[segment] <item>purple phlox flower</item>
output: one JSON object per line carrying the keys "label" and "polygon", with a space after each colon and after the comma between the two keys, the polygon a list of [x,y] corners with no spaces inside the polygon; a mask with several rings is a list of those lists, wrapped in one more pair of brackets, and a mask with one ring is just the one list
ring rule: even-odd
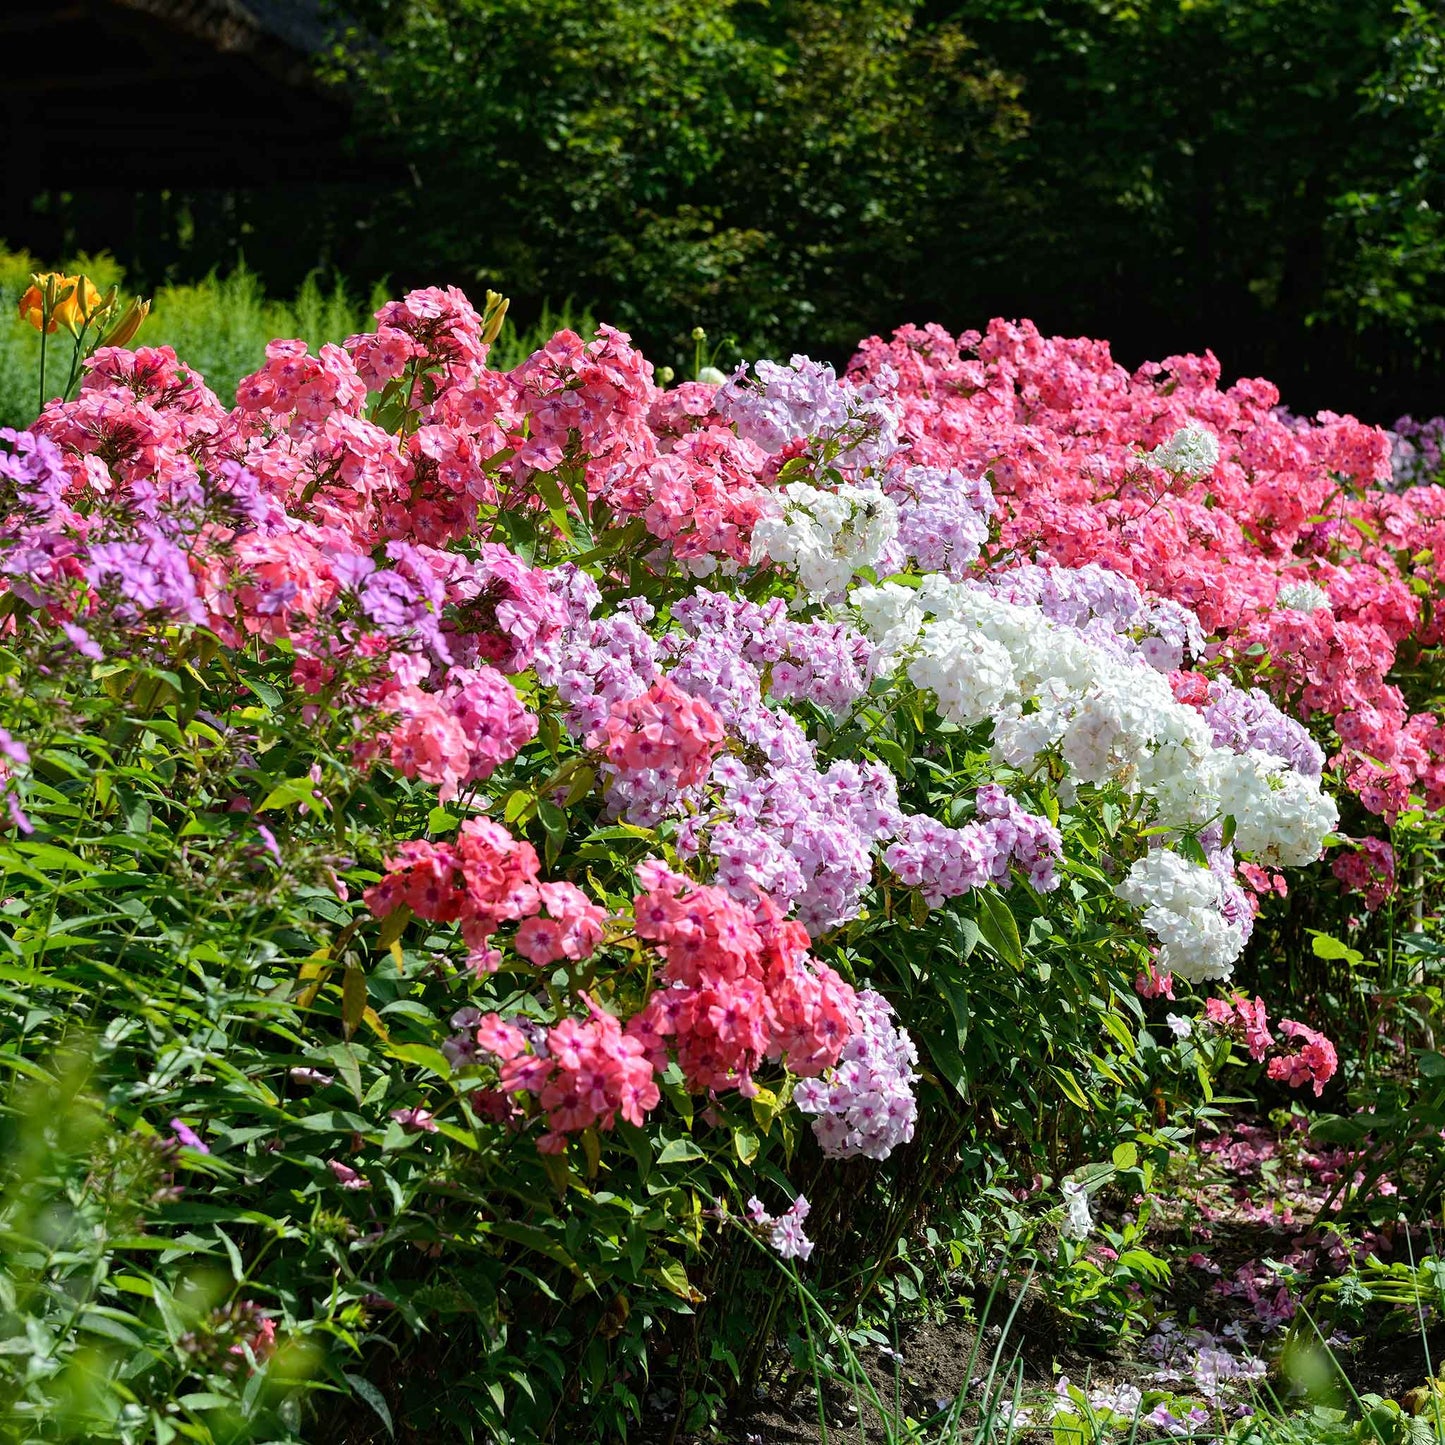
{"label": "purple phlox flower", "polygon": [[66,622],[61,624],[61,631],[81,655],[97,661],[103,660],[105,655],[103,650],[92,638],[87,630],[78,624]]}
{"label": "purple phlox flower", "polygon": [[349,1191],[370,1190],[370,1182],[355,1170],[346,1164],[336,1160],[328,1160],[327,1164],[342,1188]]}
{"label": "purple phlox flower", "polygon": [[404,1128],[421,1132],[435,1133],[439,1130],[430,1111],[418,1106],[393,1110],[389,1116]]}
{"label": "purple phlox flower", "polygon": [[133,539],[94,543],[90,548],[83,575],[97,592],[113,586],[116,592],[115,615],[124,622],[155,614],[171,620],[201,623],[206,617],[186,553],[157,529],[149,526]]}
{"label": "purple phlox flower", "polygon": [[207,1154],[211,1152],[208,1145],[188,1126],[179,1118],[172,1118],[170,1122],[170,1126],[180,1144],[201,1154]]}

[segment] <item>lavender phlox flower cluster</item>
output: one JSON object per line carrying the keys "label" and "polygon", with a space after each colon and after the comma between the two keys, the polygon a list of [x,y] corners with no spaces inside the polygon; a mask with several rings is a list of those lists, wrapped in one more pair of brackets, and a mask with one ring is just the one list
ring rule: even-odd
{"label": "lavender phlox flower cluster", "polygon": [[694,638],[707,633],[727,639],[749,663],[765,671],[767,692],[777,699],[807,701],[835,714],[842,713],[867,690],[872,645],[865,637],[842,622],[792,620],[782,599],[775,598],[761,604],[701,589],[673,606],[672,617]]}
{"label": "lavender phlox flower cluster", "polygon": [[109,597],[116,620],[131,623],[145,617],[177,622],[203,623],[206,617],[186,551],[150,523],[140,529],[138,535],[124,540],[91,543],[84,569],[86,580],[96,592]]}
{"label": "lavender phlox flower cluster", "polygon": [[920,888],[930,908],[991,882],[1009,886],[1012,866],[1020,866],[1037,892],[1051,891],[1058,883],[1054,868],[1063,851],[1060,832],[1049,821],[1022,808],[1002,787],[990,784],[979,789],[976,800],[978,819],[954,829],[926,815],[904,816],[891,846],[885,851],[884,862],[904,885]]}
{"label": "lavender phlox flower cluster", "polygon": [[399,540],[387,544],[386,555],[396,565],[379,569],[370,558],[360,554],[337,554],[332,563],[339,585],[356,594],[361,613],[375,630],[395,641],[429,651],[444,665],[454,660],[440,629],[440,616],[447,599],[444,584],[415,547]]}
{"label": "lavender phlox flower cluster", "polygon": [[980,554],[989,534],[989,520],[997,509],[987,477],[968,478],[959,470],[912,466],[892,469],[883,480],[884,493],[897,507],[897,545],[921,570],[941,572],[958,581]]}
{"label": "lavender phlox flower cluster", "polygon": [[645,625],[653,616],[653,608],[641,598],[628,598],[604,617],[592,616],[602,597],[592,578],[570,562],[543,573],[552,596],[559,605],[559,628],[539,645],[534,660],[536,675],[544,686],[554,687],[567,709],[563,723],[574,737],[585,736],[605,723],[612,704],[639,696],[660,676],[657,645]]}
{"label": "lavender phlox flower cluster", "polygon": [[756,1196],[750,1197],[746,1206],[747,1217],[758,1228],[767,1232],[769,1245],[783,1258],[806,1260],[813,1253],[814,1243],[804,1234],[803,1223],[810,1212],[810,1203],[801,1193],[785,1213],[776,1217],[769,1214]]}
{"label": "lavender phlox flower cluster", "polygon": [[1302,724],[1284,714],[1261,689],[1240,689],[1226,678],[1216,678],[1209,684],[1209,700],[1200,710],[1212,730],[1214,745],[1241,754],[1256,749],[1282,760],[1303,776],[1316,779],[1321,776],[1325,760],[1323,751]]}
{"label": "lavender phlox flower cluster", "polygon": [[[664,647],[673,664],[668,675],[679,687],[710,702],[747,759],[726,753],[716,759],[708,782],[673,805],[691,804],[693,809],[680,828],[676,845],[686,854],[706,849],[718,862],[718,883],[744,898],[759,887],[785,908],[795,908],[801,921],[815,934],[855,917],[872,876],[873,844],[892,835],[900,820],[894,778],[884,765],[837,761],[821,773],[812,743],[796,720],[764,702],[760,669],[744,655],[733,629],[666,637]],[[627,818],[638,820],[633,790],[623,804]],[[703,612],[694,610],[688,617],[695,626]],[[712,805],[700,801],[706,791]]]}
{"label": "lavender phlox flower cluster", "polygon": [[1210,869],[1218,881],[1218,901],[1219,911],[1227,923],[1238,931],[1244,943],[1248,942],[1253,932],[1256,914],[1254,897],[1240,884],[1236,871],[1236,860],[1232,847],[1207,846],[1206,853]]}
{"label": "lavender phlox flower cluster", "polygon": [[918,1111],[912,1086],[917,1080],[918,1051],[906,1030],[896,1025],[891,1005],[876,991],[865,989],[856,994],[860,1026],[849,1040],[839,1061],[824,1077],[801,1080],[794,1088],[793,1101],[801,1112],[814,1116],[813,1131],[826,1156],[833,1158],[867,1157],[876,1160],[886,1159],[895,1147],[913,1138]]}
{"label": "lavender phlox flower cluster", "polygon": [[1395,424],[1390,434],[1392,444],[1391,457],[1392,486],[1394,490],[1402,490],[1411,486],[1437,484],[1445,466],[1445,416],[1438,416],[1421,421],[1404,415]]}
{"label": "lavender phlox flower cluster", "polygon": [[5,728],[0,728],[0,802],[4,807],[11,826],[23,834],[33,833],[33,827],[21,806],[18,781],[13,770],[17,767],[27,767],[30,762],[29,750],[24,743],[16,739]]}
{"label": "lavender phlox flower cluster", "polygon": [[9,428],[0,428],[0,478],[13,492],[13,505],[5,506],[4,511],[13,521],[17,511],[29,521],[38,522],[58,519],[68,524],[73,515],[64,500],[66,478],[59,449],[49,437]]}
{"label": "lavender phlox flower cluster", "polygon": [[897,374],[882,366],[871,381],[862,385],[838,377],[832,366],[795,353],[788,366],[762,359],[755,364],[755,380],[749,380],[743,367],[717,391],[714,403],[717,412],[736,427],[739,436],[772,455],[801,438],[810,438],[816,453],[831,454],[830,464],[846,474],[881,468],[900,452],[899,409],[893,398]]}
{"label": "lavender phlox flower cluster", "polygon": [[1166,1386],[1180,1384],[1190,1386],[1215,1406],[1225,1403],[1232,1392],[1245,1393],[1266,1374],[1265,1362],[1247,1351],[1235,1353],[1226,1335],[1236,1330],[1231,1325],[1222,1336],[1202,1329],[1181,1329],[1175,1320],[1166,1317],[1143,1342],[1142,1351],[1146,1358],[1159,1362],[1149,1375],[1150,1383]]}

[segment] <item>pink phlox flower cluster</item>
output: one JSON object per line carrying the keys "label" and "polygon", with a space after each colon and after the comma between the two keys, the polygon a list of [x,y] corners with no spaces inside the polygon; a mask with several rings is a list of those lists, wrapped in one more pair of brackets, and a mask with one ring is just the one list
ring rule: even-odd
{"label": "pink phlox flower cluster", "polygon": [[793,1101],[801,1112],[814,1116],[813,1131],[826,1156],[834,1158],[866,1157],[880,1161],[914,1135],[918,1109],[912,1086],[917,1080],[918,1052],[908,1032],[895,1024],[893,1009],[882,996],[871,990],[860,990],[856,996],[858,1028],[845,1045],[838,1063],[822,1077],[804,1079],[794,1088]]}
{"label": "pink phlox flower cluster", "polygon": [[368,389],[344,348],[329,343],[322,346],[317,357],[310,356],[305,341],[277,339],[266,344],[266,360],[260,369],[243,380],[237,390],[237,406],[244,412],[266,413],[274,417],[290,416],[290,427],[305,429],[322,425],[334,410],[359,415]]}
{"label": "pink phlox flower cluster", "polygon": [[346,345],[371,390],[378,390],[404,373],[407,363],[416,358],[424,369],[440,366],[449,381],[464,380],[485,366],[488,348],[482,340],[482,319],[461,289],[451,287],[414,290],[401,300],[385,303],[374,315],[378,324],[375,333],[347,339]]}
{"label": "pink phlox flower cluster", "polygon": [[634,1036],[624,1033],[618,1020],[584,994],[581,998],[589,1013],[585,1020],[563,1018],[535,1041],[514,1024],[490,1013],[477,1019],[476,1045],[497,1064],[500,1088],[505,1094],[528,1093],[535,1095],[548,1124],[536,1147],[543,1153],[556,1154],[565,1151],[568,1136],[594,1126],[607,1130],[613,1129],[617,1115],[639,1127],[661,1096],[643,1046]]}
{"label": "pink phlox flower cluster", "polygon": [[1152,999],[1162,997],[1174,1001],[1172,974],[1160,971],[1155,963],[1151,962],[1148,966],[1147,971],[1139,974],[1135,981],[1135,990],[1142,997]]}
{"label": "pink phlox flower cluster", "polygon": [[1058,886],[1055,867],[1062,855],[1062,840],[1057,828],[1046,819],[1027,812],[997,784],[981,786],[976,796],[978,819],[955,830],[925,815],[905,816],[893,842],[884,852],[884,864],[907,886],[920,888],[930,908],[991,882],[1009,886],[1013,867],[1018,866],[1036,891],[1047,892]]}
{"label": "pink phlox flower cluster", "polygon": [[437,785],[442,803],[456,796],[463,788],[486,779],[500,765],[513,757],[537,734],[537,717],[526,709],[509,681],[492,667],[451,669],[441,692],[427,692],[414,685],[401,686],[386,693],[380,705],[400,718],[387,735],[388,759],[399,772]]}
{"label": "pink phlox flower cluster", "polygon": [[796,1075],[815,1075],[835,1063],[859,1023],[855,993],[832,969],[808,957],[809,936],[800,923],[784,919],[766,895],[756,895],[751,908],[716,886],[695,884],[658,863],[647,863],[637,870],[645,891],[634,903],[635,932],[663,957],[662,982],[628,1026],[629,1033],[641,1040],[657,1069],[665,1067],[670,1044],[691,1090],[737,1089],[751,1095],[753,1072],[765,1058],[781,1059]]}
{"label": "pink phlox flower cluster", "polygon": [[750,1197],[746,1206],[747,1218],[760,1230],[766,1232],[768,1242],[781,1258],[807,1260],[813,1251],[815,1244],[805,1235],[803,1226],[811,1208],[806,1196],[799,1194],[784,1214],[775,1217],[769,1214],[756,1196]]}
{"label": "pink phlox flower cluster", "polygon": [[474,818],[463,821],[455,842],[420,840],[401,842],[387,859],[384,878],[363,893],[371,913],[383,918],[406,906],[418,917],[437,922],[459,922],[476,972],[494,971],[501,958],[488,942],[502,924],[530,918],[544,908],[558,928],[553,941],[564,946],[561,956],[586,957],[600,938],[602,920],[580,892],[569,885],[541,885],[537,854],[528,841],[514,839],[504,827],[488,819]]}
{"label": "pink phlox flower cluster", "polygon": [[607,914],[572,883],[564,882],[543,882],[538,889],[544,914],[535,914],[520,923],[515,942],[516,950],[536,966],[544,966],[563,958],[576,961],[590,957],[602,938]]}
{"label": "pink phlox flower cluster", "polygon": [[677,790],[701,782],[725,737],[722,721],[706,699],[687,694],[666,677],[638,697],[613,704],[607,723],[588,743],[602,751],[609,765],[619,774],[638,773],[661,774]]}
{"label": "pink phlox flower cluster", "polygon": [[1256,1318],[1266,1329],[1277,1329],[1292,1320],[1297,1310],[1297,1303],[1287,1282],[1280,1279],[1280,1271],[1269,1262],[1253,1261],[1237,1268],[1232,1280],[1221,1281],[1214,1288],[1222,1295],[1238,1297],[1247,1301],[1253,1310]]}
{"label": "pink phlox flower cluster", "polygon": [[560,331],[511,373],[528,421],[528,435],[516,458],[518,467],[552,472],[569,456],[585,458],[590,492],[596,492],[616,461],[652,459],[656,447],[647,424],[648,410],[655,394],[652,365],[631,346],[629,336],[604,324],[590,343],[568,330]]}
{"label": "pink phlox flower cluster", "polygon": [[474,656],[507,673],[519,673],[532,665],[538,652],[559,635],[567,619],[562,604],[550,589],[544,575],[526,565],[507,548],[487,542],[475,559],[464,559],[453,554],[448,557],[447,598],[457,609],[456,619],[447,628],[464,640],[463,646],[452,645],[458,661],[468,665]]}
{"label": "pink phlox flower cluster", "polygon": [[1244,1041],[1251,1058],[1257,1062],[1263,1060],[1275,1041],[1269,1030],[1266,1006],[1258,996],[1251,1002],[1244,994],[1234,993],[1228,1000],[1213,998],[1206,1001],[1206,1019],[1217,1028],[1238,1034]]}
{"label": "pink phlox flower cluster", "polygon": [[1346,850],[1336,854],[1331,865],[1332,874],[1349,890],[1362,893],[1366,911],[1375,912],[1396,893],[1396,861],[1393,848],[1388,841],[1374,837],[1365,837]]}
{"label": "pink phlox flower cluster", "polygon": [[1316,1097],[1321,1095],[1325,1085],[1338,1069],[1338,1057],[1333,1043],[1319,1031],[1297,1021],[1280,1019],[1279,1030],[1292,1039],[1301,1040],[1302,1045],[1297,1052],[1277,1056],[1269,1061],[1268,1076],[1295,1088],[1310,1084]]}

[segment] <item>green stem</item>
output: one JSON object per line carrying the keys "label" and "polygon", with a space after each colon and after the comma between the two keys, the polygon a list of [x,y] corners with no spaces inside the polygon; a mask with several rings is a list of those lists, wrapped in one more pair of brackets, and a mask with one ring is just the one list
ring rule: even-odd
{"label": "green stem", "polygon": [[[39,399],[37,409],[37,416],[44,408],[46,398],[45,393],[46,359],[48,331],[42,323],[40,339]],[[43,323],[45,318],[41,317]]]}

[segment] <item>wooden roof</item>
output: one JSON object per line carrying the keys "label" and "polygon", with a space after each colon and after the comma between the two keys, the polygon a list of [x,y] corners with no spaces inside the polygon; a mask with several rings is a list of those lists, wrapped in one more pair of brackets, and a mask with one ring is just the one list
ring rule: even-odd
{"label": "wooden roof", "polygon": [[350,165],[341,146],[348,116],[344,98],[314,81],[313,58],[327,40],[319,0],[6,0],[0,7],[0,52],[7,58],[0,86],[0,169],[6,190],[49,187],[121,186],[127,189],[266,186],[343,178]]}

